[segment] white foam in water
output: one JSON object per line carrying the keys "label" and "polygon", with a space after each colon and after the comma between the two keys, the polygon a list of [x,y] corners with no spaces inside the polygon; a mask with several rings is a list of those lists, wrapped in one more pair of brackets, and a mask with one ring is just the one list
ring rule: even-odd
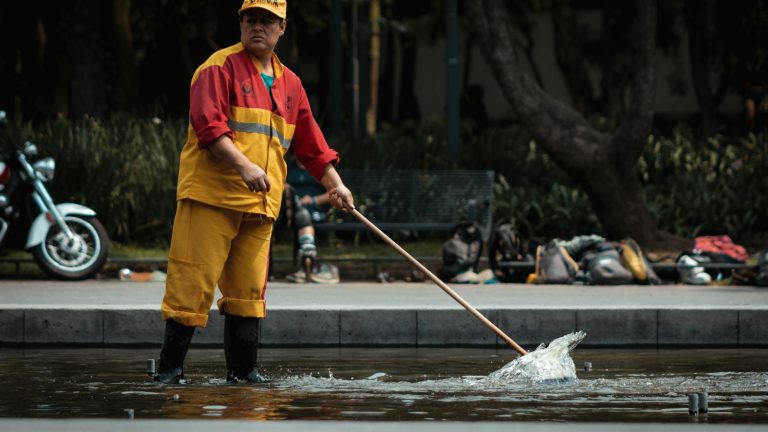
{"label": "white foam in water", "polygon": [[328,377],[308,375],[288,377],[272,385],[299,388],[303,391],[372,391],[385,391],[394,395],[425,391],[438,392],[454,392],[458,390],[472,390],[480,388],[492,388],[525,387],[538,384],[551,384],[574,383],[578,381],[573,361],[568,353],[586,337],[586,332],[580,331],[557,338],[547,345],[543,344],[533,351],[510,362],[500,369],[486,376],[466,376],[434,380],[430,379],[415,382],[401,381],[390,381],[382,379],[391,375],[379,371],[362,380],[336,379],[329,370]]}
{"label": "white foam in water", "polygon": [[500,369],[490,374],[487,379],[498,381],[528,381],[532,383],[559,383],[572,382],[577,380],[575,365],[569,354],[586,336],[586,332],[578,331],[555,339],[548,345],[542,344],[535,350],[512,361]]}

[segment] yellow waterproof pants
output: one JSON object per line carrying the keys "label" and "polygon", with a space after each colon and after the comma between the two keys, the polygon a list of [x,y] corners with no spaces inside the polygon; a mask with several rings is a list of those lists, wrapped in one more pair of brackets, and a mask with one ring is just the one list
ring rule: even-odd
{"label": "yellow waterproof pants", "polygon": [[205,327],[217,283],[222,294],[217,304],[220,313],[246,317],[264,318],[266,311],[264,296],[268,275],[269,251],[273,221],[266,216],[241,212],[212,206],[186,199],[178,202],[173,228],[168,264],[165,295],[161,307],[163,320],[171,319],[187,326]]}

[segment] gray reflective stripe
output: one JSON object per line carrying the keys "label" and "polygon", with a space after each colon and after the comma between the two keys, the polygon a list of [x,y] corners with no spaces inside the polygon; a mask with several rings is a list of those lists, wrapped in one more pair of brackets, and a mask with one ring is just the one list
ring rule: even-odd
{"label": "gray reflective stripe", "polygon": [[277,138],[283,147],[287,149],[290,148],[291,143],[291,139],[285,139],[276,129],[266,125],[258,123],[250,123],[240,122],[229,119],[227,123],[230,129],[237,132],[257,133],[269,136],[273,136]]}

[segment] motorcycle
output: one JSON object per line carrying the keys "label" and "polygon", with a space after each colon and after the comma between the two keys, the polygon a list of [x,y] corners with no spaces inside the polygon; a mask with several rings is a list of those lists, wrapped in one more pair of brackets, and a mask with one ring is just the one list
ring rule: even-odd
{"label": "motorcycle", "polygon": [[[24,249],[31,252],[37,265],[49,276],[63,280],[82,280],[94,276],[106,263],[110,241],[106,231],[93,210],[80,204],[68,203],[55,204],[44,183],[52,181],[55,169],[55,160],[49,157],[37,159],[38,149],[33,143],[26,142],[21,150],[16,150],[8,160],[0,162],[0,245],[8,249]],[[0,110],[0,127],[6,124],[6,113]]]}

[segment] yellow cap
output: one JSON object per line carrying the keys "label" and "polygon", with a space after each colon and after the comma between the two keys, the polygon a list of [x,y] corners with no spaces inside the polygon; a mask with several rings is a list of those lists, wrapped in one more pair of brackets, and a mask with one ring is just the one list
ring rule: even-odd
{"label": "yellow cap", "polygon": [[265,9],[283,19],[286,19],[286,14],[287,4],[286,0],[244,0],[242,5],[237,14],[242,14],[245,10],[253,8],[260,8]]}

